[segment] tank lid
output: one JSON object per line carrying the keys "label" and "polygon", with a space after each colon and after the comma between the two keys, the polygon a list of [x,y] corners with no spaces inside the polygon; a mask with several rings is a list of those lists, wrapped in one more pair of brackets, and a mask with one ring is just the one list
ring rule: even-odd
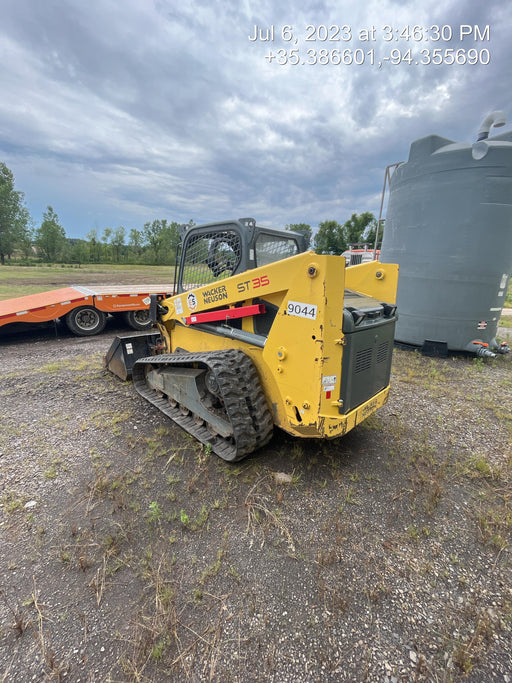
{"label": "tank lid", "polygon": [[411,144],[409,156],[409,161],[413,161],[417,159],[432,155],[437,150],[447,145],[453,144],[455,141],[436,135],[431,135],[418,139]]}

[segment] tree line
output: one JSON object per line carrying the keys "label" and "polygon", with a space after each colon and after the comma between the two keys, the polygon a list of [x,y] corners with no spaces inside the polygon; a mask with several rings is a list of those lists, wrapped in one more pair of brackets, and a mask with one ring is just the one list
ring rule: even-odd
{"label": "tree line", "polygon": [[[15,189],[15,180],[12,171],[0,161],[0,264],[4,264],[15,255],[28,263],[38,260],[50,263],[128,263],[154,265],[171,265],[175,263],[179,240],[179,223],[165,219],[158,219],[146,222],[140,229],[133,228],[128,231],[122,226],[115,228],[105,227],[101,234],[95,229],[90,230],[83,239],[68,238],[57,214],[51,206],[47,207],[40,225],[36,227],[25,204],[24,194]],[[311,226],[305,223],[287,225],[286,229],[303,233],[308,247],[314,248],[317,253],[341,254],[351,244],[365,242],[374,244],[377,221],[372,213],[366,212],[359,215],[354,213],[343,225],[331,219],[321,222],[314,236]]]}
{"label": "tree line", "polygon": [[[311,226],[303,223],[286,225],[286,229],[304,234],[308,247],[313,247],[317,253],[338,255],[347,250],[350,245],[361,244],[367,244],[373,247],[376,237],[378,222],[372,212],[365,212],[361,214],[353,213],[350,219],[341,224],[334,220],[326,220],[319,223],[317,232],[313,235]],[[379,231],[379,246],[382,239],[382,227]]]}

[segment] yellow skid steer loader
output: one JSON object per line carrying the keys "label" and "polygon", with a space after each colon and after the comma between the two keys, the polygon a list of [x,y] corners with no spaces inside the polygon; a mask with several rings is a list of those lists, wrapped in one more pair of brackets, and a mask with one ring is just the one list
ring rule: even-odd
{"label": "yellow skid steer loader", "polygon": [[304,238],[301,234],[256,226],[254,219],[249,218],[182,228],[181,252],[177,260],[174,293],[168,297],[152,296],[151,311],[159,332],[115,338],[106,358],[107,367],[124,380],[132,374],[135,390],[226,461],[238,461],[270,441],[274,425],[297,437],[331,438],[343,435],[384,404],[388,396],[396,314],[397,265],[375,261],[347,268],[343,256],[323,255],[304,250]]}

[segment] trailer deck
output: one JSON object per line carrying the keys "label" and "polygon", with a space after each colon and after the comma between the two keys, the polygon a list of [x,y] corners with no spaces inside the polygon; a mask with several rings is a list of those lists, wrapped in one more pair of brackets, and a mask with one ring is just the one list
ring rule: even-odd
{"label": "trailer deck", "polygon": [[[107,314],[113,314],[134,311],[144,311],[149,309],[150,299],[150,294],[167,295],[173,292],[173,285],[144,285],[137,286],[128,285],[112,286],[100,286],[88,287],[80,285],[72,285],[67,287],[0,301],[0,327],[12,323],[43,323],[62,318],[69,324],[72,312],[80,309],[85,313],[89,312],[102,318]],[[81,333],[78,329],[71,329],[76,334],[93,334],[97,332],[86,331],[86,325]]]}

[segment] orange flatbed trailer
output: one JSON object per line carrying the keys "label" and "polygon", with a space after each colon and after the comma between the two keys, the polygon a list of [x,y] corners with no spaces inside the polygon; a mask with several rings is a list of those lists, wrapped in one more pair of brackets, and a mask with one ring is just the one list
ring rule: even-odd
{"label": "orange flatbed trailer", "polygon": [[73,333],[81,336],[96,334],[103,330],[107,314],[124,313],[128,324],[136,329],[145,329],[150,326],[148,315],[151,294],[168,295],[173,292],[173,285],[150,285],[130,286],[132,285],[87,287],[80,285],[73,285],[68,287],[6,300],[0,302],[0,327],[12,323],[42,323],[62,318]]}

